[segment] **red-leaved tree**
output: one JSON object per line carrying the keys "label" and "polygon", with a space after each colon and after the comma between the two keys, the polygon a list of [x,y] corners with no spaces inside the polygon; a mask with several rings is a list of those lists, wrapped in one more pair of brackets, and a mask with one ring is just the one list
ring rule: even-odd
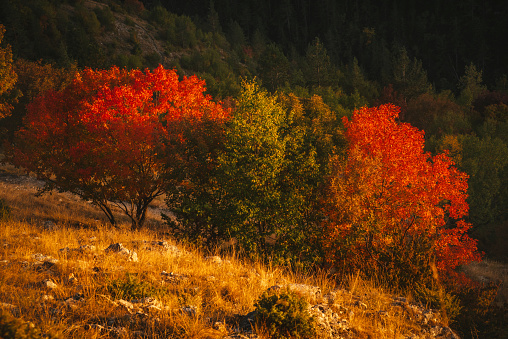
{"label": "red-leaved tree", "polygon": [[329,185],[324,210],[327,217],[324,223],[326,237],[323,241],[329,262],[351,272],[360,270],[373,275],[387,275],[391,278],[395,277],[402,284],[410,284],[430,274],[434,265],[441,274],[449,274],[459,265],[481,258],[476,249],[476,242],[466,234],[471,225],[460,219],[468,213],[468,205],[466,201],[467,175],[457,170],[452,161],[445,153],[433,157],[424,151],[424,133],[411,125],[397,122],[399,108],[392,105],[383,105],[375,108],[363,108],[355,111],[351,120],[343,118],[348,146],[347,153],[342,157],[336,157],[333,162],[335,167]]}
{"label": "red-leaved tree", "polygon": [[72,83],[60,91],[48,91],[28,105],[23,128],[17,133],[15,142],[8,153],[8,161],[25,168],[47,182],[43,192],[55,189],[72,192],[100,207],[113,225],[116,221],[111,205],[118,206],[131,220],[133,229],[139,229],[144,223],[148,206],[155,198],[163,194],[165,182],[175,174],[170,159],[177,157],[167,145],[185,141],[183,133],[174,126],[188,126],[206,120],[223,121],[228,113],[204,94],[204,82],[193,76],[180,81],[176,72],[159,67],[153,71],[127,70],[114,67],[107,70],[96,70],[86,69],[78,73]]}

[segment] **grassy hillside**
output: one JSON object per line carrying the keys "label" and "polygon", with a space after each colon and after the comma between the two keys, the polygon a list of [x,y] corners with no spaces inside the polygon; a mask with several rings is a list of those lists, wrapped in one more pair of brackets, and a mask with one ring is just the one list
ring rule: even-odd
{"label": "grassy hillside", "polygon": [[[148,227],[143,232],[131,233],[126,219],[117,230],[109,228],[101,213],[87,203],[68,193],[55,193],[41,197],[33,195],[42,183],[9,166],[3,165],[0,176],[0,197],[11,212],[0,221],[0,332],[10,328],[26,329],[28,338],[39,338],[38,333],[61,338],[107,338],[111,337],[134,338],[244,338],[240,334],[253,338],[269,338],[268,326],[251,313],[263,292],[275,285],[292,288],[311,305],[328,313],[314,311],[315,317],[327,320],[334,331],[340,323],[341,338],[455,338],[446,325],[448,319],[437,310],[431,310],[411,301],[411,290],[404,296],[395,296],[389,291],[357,277],[333,277],[321,271],[310,274],[298,274],[286,268],[268,266],[255,262],[245,262],[237,253],[203,253],[165,236],[159,214],[162,204],[155,204],[149,215]],[[484,279],[506,279],[506,268],[484,263],[469,270]],[[120,243],[129,251],[129,255],[106,250],[110,245]],[[317,337],[328,338],[323,324]],[[506,301],[506,291],[501,291],[499,302]]]}
{"label": "grassy hillside", "polygon": [[[411,295],[396,297],[386,290],[353,276],[337,280],[323,272],[305,275],[296,273],[284,268],[267,266],[256,262],[245,262],[236,253],[203,253],[165,236],[161,221],[155,209],[151,211],[147,230],[136,233],[129,232],[127,219],[118,229],[107,228],[101,214],[88,204],[69,194],[55,193],[38,198],[33,195],[41,183],[32,178],[23,176],[12,167],[2,166],[0,197],[10,209],[10,214],[0,222],[0,306],[1,310],[0,332],[15,326],[20,333],[25,328],[28,338],[38,338],[39,331],[49,336],[71,338],[107,338],[111,337],[134,338],[244,338],[240,334],[253,338],[268,338],[268,326],[251,313],[263,292],[275,285],[292,289],[316,309],[327,310],[328,313],[313,313],[323,319],[336,319],[331,329],[341,328],[341,337],[350,338],[453,338],[453,334],[445,327],[446,319],[436,310],[430,310],[411,302]],[[130,255],[104,250],[117,242],[130,251]],[[316,336],[327,338],[323,325]],[[252,327],[248,326],[249,317],[252,321]]]}

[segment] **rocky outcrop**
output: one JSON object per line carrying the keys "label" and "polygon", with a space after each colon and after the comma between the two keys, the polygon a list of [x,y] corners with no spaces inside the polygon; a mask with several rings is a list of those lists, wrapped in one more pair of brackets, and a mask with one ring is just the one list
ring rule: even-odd
{"label": "rocky outcrop", "polygon": [[[332,291],[323,296],[319,287],[302,284],[288,284],[284,286],[280,285],[271,286],[268,290],[277,290],[286,288],[311,300],[318,300],[322,302],[309,305],[308,311],[315,319],[319,338],[328,339],[346,339],[358,337],[356,329],[352,328],[350,322],[355,316],[355,312],[364,312],[370,315],[368,303],[359,296],[355,296],[349,291],[341,289]],[[444,325],[437,310],[428,309],[420,305],[408,302],[406,298],[394,297],[390,307],[396,307],[408,317],[420,326],[421,331],[417,334],[408,334],[405,338],[412,339],[460,339],[449,327]],[[240,316],[239,324],[235,331],[236,333],[226,337],[227,339],[240,338],[258,338],[254,333],[254,326],[257,312],[253,311],[244,316]],[[345,306],[342,301],[345,294],[351,302]],[[377,316],[382,316],[388,311],[377,311]]]}

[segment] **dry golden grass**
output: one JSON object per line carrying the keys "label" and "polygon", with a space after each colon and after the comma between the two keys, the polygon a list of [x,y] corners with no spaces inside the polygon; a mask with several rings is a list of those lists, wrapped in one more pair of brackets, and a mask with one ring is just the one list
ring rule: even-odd
{"label": "dry golden grass", "polygon": [[[392,294],[355,276],[345,279],[345,286],[339,286],[322,271],[311,276],[292,272],[280,267],[245,262],[234,253],[223,255],[221,264],[206,259],[211,253],[204,253],[164,236],[164,227],[159,215],[149,214],[148,227],[138,232],[130,232],[128,219],[121,219],[120,228],[111,229],[101,213],[92,206],[67,193],[55,193],[38,198],[33,195],[40,183],[32,178],[22,177],[13,167],[3,166],[0,170],[0,196],[11,209],[11,218],[0,222],[0,301],[15,317],[32,322],[43,331],[65,338],[100,338],[115,337],[112,328],[127,328],[124,338],[136,338],[136,331],[142,331],[150,338],[222,338],[235,331],[241,316],[254,310],[254,303],[266,289],[274,285],[303,284],[320,287],[322,295],[314,299],[307,297],[310,303],[323,302],[326,294],[335,290],[335,301],[331,307],[335,312],[349,321],[354,338],[406,338],[421,331],[422,325],[403,307],[394,304]],[[136,315],[136,310],[120,305],[112,287],[128,280],[128,274],[135,281],[131,290],[144,287],[149,289],[149,295],[155,298],[159,308],[143,308],[144,315]],[[107,253],[103,250],[113,243],[121,243],[130,250],[136,251],[139,261],[129,261],[117,255]],[[179,249],[178,253],[149,245],[154,240],[163,240]],[[37,263],[37,253],[59,260],[54,265]],[[259,323],[256,327],[258,338],[268,338],[266,331]],[[44,229],[44,223],[50,219],[57,227],[52,230]],[[72,250],[85,245],[94,245],[93,249],[81,252]],[[54,282],[58,288],[50,289],[42,283],[47,280]],[[159,200],[156,207],[163,208],[163,201]]]}

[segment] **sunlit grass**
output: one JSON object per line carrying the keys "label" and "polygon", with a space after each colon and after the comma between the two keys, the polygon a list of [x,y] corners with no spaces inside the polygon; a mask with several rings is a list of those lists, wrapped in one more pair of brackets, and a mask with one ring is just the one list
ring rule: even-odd
{"label": "sunlit grass", "polygon": [[[234,332],[241,317],[254,310],[254,305],[265,290],[274,285],[303,284],[319,287],[322,293],[317,296],[303,295],[312,304],[327,302],[330,292],[334,293],[332,310],[348,321],[355,338],[404,338],[422,331],[421,323],[409,316],[407,311],[393,303],[393,291],[385,289],[356,275],[333,280],[326,270],[317,270],[312,274],[297,272],[281,267],[243,260],[237,253],[221,253],[222,264],[205,258],[219,253],[206,253],[164,235],[164,226],[159,216],[151,214],[146,229],[131,233],[129,220],[123,218],[118,228],[111,228],[98,209],[68,193],[55,193],[38,197],[34,197],[38,182],[32,179],[21,179],[13,168],[2,167],[3,178],[0,182],[0,196],[11,209],[10,217],[0,222],[0,302],[14,317],[34,323],[41,331],[65,338],[106,338],[115,336],[111,329],[126,328],[126,338],[135,338],[138,330],[151,338],[222,338]],[[156,306],[130,309],[117,302],[122,295],[130,303],[136,293],[145,293],[156,300]],[[107,253],[103,250],[113,243],[121,243],[128,249],[137,253],[138,261],[129,261],[119,255]],[[54,265],[36,263],[40,255],[57,260]],[[255,330],[260,338],[269,338],[262,324],[256,324]],[[151,241],[166,241],[172,248],[165,250]],[[44,285],[48,279],[58,286],[52,289]],[[56,227],[44,227],[49,220]],[[158,201],[158,207],[163,209],[163,201]],[[91,246],[79,252],[80,246]],[[140,309],[145,315],[135,315]]]}

